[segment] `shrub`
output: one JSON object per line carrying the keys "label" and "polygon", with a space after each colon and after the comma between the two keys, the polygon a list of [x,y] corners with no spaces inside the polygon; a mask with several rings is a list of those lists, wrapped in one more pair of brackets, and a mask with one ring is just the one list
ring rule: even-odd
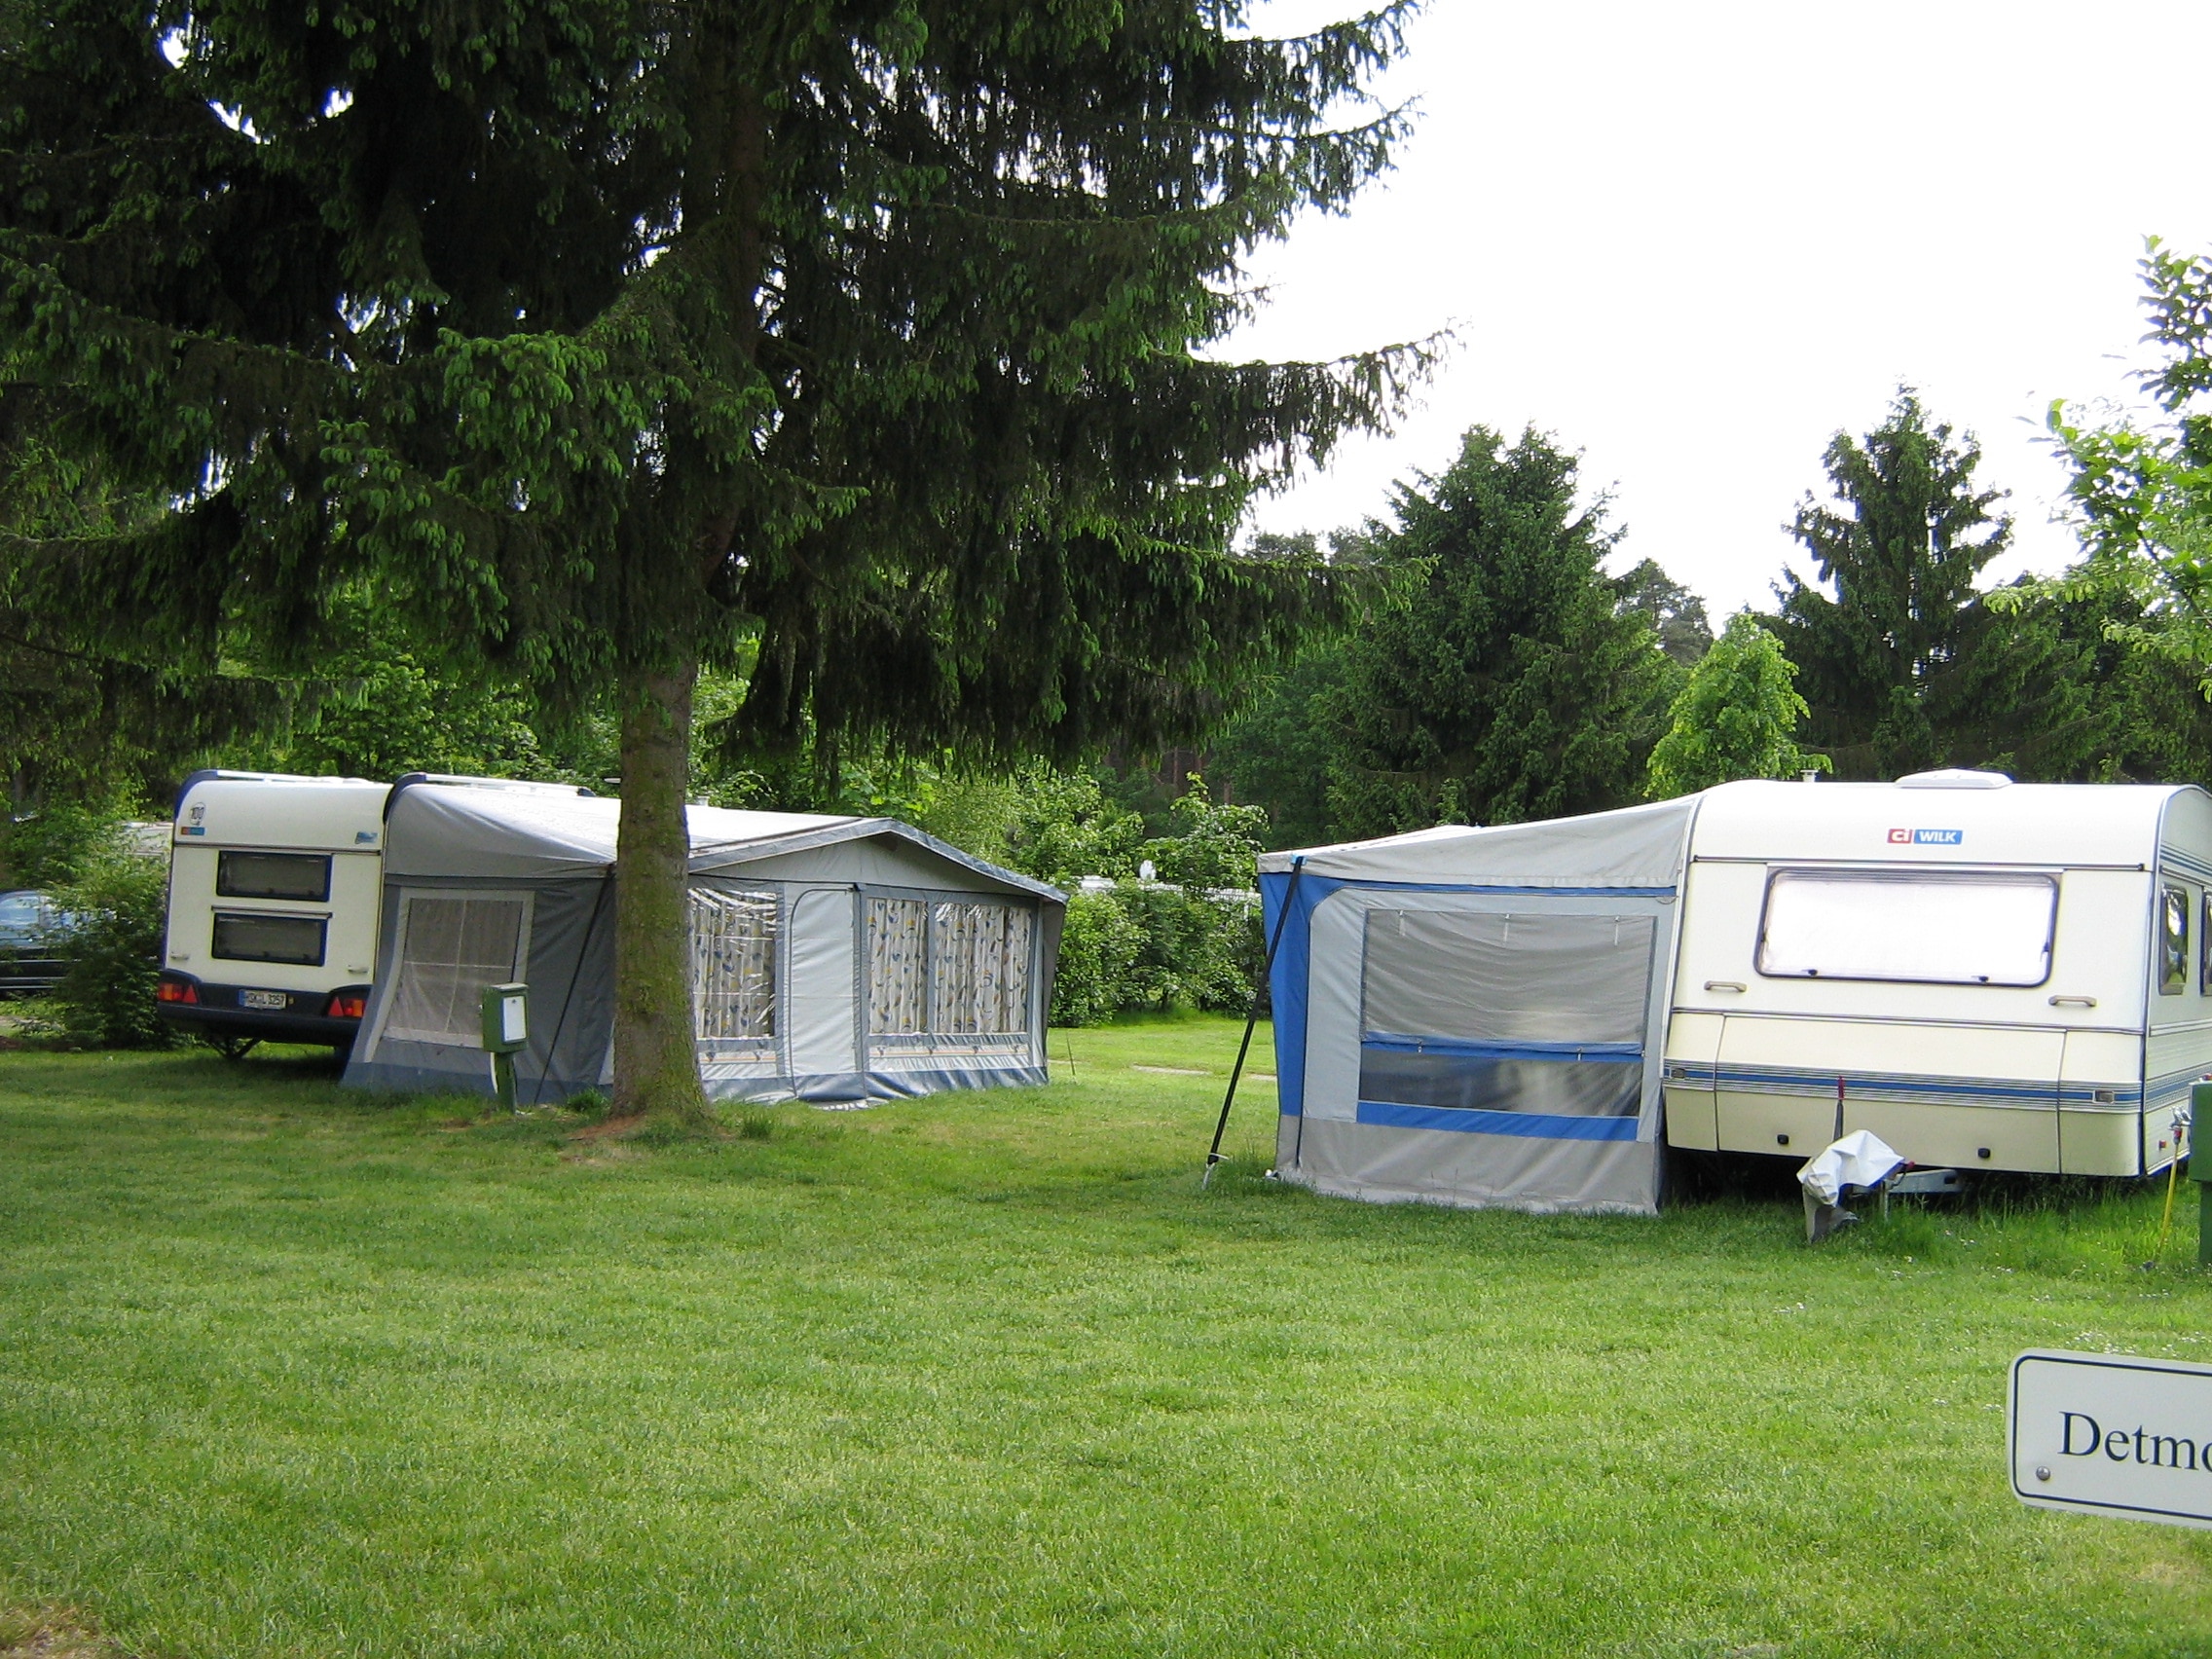
{"label": "shrub", "polygon": [[1238,1014],[1247,1011],[1263,949],[1258,943],[1257,906],[1246,901],[1195,894],[1171,886],[1124,881],[1109,890],[1072,894],[1055,980],[1051,1018],[1056,1024],[1092,1025],[1124,1013],[1191,1007]]}
{"label": "shrub", "polygon": [[1143,944],[1142,935],[1116,891],[1096,893],[1078,891],[1070,895],[1054,983],[1051,1018],[1055,1024],[1093,1025],[1108,1019],[1124,1006],[1131,969]]}
{"label": "shrub", "polygon": [[79,858],[73,878],[55,888],[56,901],[75,920],[65,947],[71,963],[50,1000],[54,1017],[66,1041],[81,1047],[155,1048],[171,1046],[176,1037],[155,1014],[157,983],[166,924],[166,863],[129,851],[113,828]]}

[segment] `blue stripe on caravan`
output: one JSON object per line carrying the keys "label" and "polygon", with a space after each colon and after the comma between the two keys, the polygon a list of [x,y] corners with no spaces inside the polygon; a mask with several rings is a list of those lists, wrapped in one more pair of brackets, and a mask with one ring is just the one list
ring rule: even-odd
{"label": "blue stripe on caravan", "polygon": [[[2125,1085],[2068,1084],[2022,1081],[1999,1083],[1984,1080],[1844,1072],[1845,1088],[1867,1094],[1898,1093],[1919,1096],[1966,1096],[1989,1100],[2014,1100],[2037,1105],[2073,1103],[2125,1107],[2140,1104],[2142,1088]],[[1678,1061],[1668,1063],[1664,1082],[1676,1087],[1744,1090],[1762,1089],[1832,1094],[1838,1073],[1826,1071],[1727,1068]],[[2114,1097],[2102,1103],[2095,1098],[2101,1090]],[[2159,1085],[2153,1091],[2161,1096],[2169,1086]]]}
{"label": "blue stripe on caravan", "polygon": [[1636,1043],[1493,1042],[1375,1032],[1362,1039],[1362,1051],[1439,1055],[1460,1058],[1566,1062],[1639,1063],[1642,1057],[1642,1047]]}
{"label": "blue stripe on caravan", "polygon": [[[2058,1088],[2056,1080],[2046,1083],[1999,1083],[1925,1078],[1853,1076],[1844,1072],[1846,1088],[1916,1095],[1958,1095],[1992,1100],[2009,1099],[2054,1105]],[[1722,1068],[1715,1079],[1717,1088],[1817,1088],[1832,1094],[1837,1073],[1751,1071]]]}
{"label": "blue stripe on caravan", "polygon": [[1603,1141],[1633,1141],[1638,1134],[1638,1117],[1584,1117],[1456,1108],[1426,1107],[1361,1101],[1357,1105],[1357,1123],[1367,1125],[1444,1130],[1545,1138]]}

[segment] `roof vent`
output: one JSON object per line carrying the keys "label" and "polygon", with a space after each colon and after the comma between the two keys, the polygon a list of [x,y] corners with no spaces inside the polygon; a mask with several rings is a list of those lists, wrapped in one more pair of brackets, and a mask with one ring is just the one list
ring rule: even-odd
{"label": "roof vent", "polygon": [[1956,768],[1947,768],[1910,774],[1896,780],[1898,787],[1919,789],[1962,789],[1990,790],[2008,787],[2013,781],[2007,775],[1996,771]]}

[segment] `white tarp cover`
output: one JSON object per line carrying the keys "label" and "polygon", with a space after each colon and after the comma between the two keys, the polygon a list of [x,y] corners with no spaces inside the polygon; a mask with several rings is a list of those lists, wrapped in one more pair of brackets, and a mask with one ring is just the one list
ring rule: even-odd
{"label": "white tarp cover", "polygon": [[1586,817],[1492,829],[1451,829],[1262,858],[1262,885],[1270,926],[1289,908],[1273,977],[1281,1121],[1277,1163],[1285,1178],[1351,1197],[1546,1209],[1653,1210],[1657,1203],[1659,1076],[1682,867],[1698,796]]}
{"label": "white tarp cover", "polygon": [[1873,1188],[1905,1162],[1902,1157],[1869,1130],[1858,1130],[1834,1142],[1802,1165],[1797,1175],[1802,1188],[1820,1204],[1832,1206],[1838,1202],[1844,1187]]}

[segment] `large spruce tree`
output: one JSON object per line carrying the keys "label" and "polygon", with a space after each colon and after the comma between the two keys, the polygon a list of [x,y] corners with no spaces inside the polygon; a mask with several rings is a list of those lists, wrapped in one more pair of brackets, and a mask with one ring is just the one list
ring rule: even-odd
{"label": "large spruce tree", "polygon": [[1480,425],[1467,432],[1459,457],[1444,474],[1399,489],[1394,533],[1377,527],[1366,545],[1397,585],[1391,602],[1350,638],[1343,676],[1328,693],[1337,742],[1330,790],[1331,830],[1342,837],[1381,834],[1451,821],[1509,822],[1623,805],[1640,797],[1642,767],[1677,678],[1651,626],[1599,569],[1616,537],[1604,524],[1602,505],[1576,505],[1576,460],[1532,428],[1512,445]]}
{"label": "large spruce tree", "polygon": [[1362,106],[1361,85],[1395,52],[1405,4],[1296,40],[1250,38],[1237,0],[863,0],[810,6],[755,0],[365,0],[295,9],[243,0],[17,0],[0,54],[0,370],[47,443],[96,455],[144,509],[109,534],[17,543],[16,586],[111,650],[189,656],[244,637],[271,662],[312,660],[331,593],[364,581],[458,650],[492,657],[555,702],[611,693],[622,722],[615,1102],[622,1111],[701,1109],[684,981],[683,807],[692,689],[701,663],[755,664],[733,741],[1075,753],[1112,736],[1141,746],[1192,733],[1219,695],[1334,602],[1323,571],[1231,557],[1227,539],[1252,488],[1386,413],[1419,351],[1326,365],[1237,365],[1200,355],[1248,313],[1239,262],[1303,207],[1336,208],[1384,165],[1397,117]]}
{"label": "large spruce tree", "polygon": [[1800,674],[1797,688],[1811,709],[1803,740],[1831,756],[1842,778],[1876,779],[1941,765],[1988,766],[2035,772],[2066,761],[2041,754],[2049,733],[2080,721],[2084,694],[2054,617],[2040,608],[1994,608],[1978,587],[1983,571],[2010,545],[2011,520],[1996,508],[2003,493],[1975,488],[1980,450],[1972,436],[1931,420],[1916,393],[1902,388],[1886,420],[1862,440],[1838,431],[1824,457],[1834,495],[1827,504],[1806,498],[1790,525],[1830,592],[1787,573],[1774,628]]}

